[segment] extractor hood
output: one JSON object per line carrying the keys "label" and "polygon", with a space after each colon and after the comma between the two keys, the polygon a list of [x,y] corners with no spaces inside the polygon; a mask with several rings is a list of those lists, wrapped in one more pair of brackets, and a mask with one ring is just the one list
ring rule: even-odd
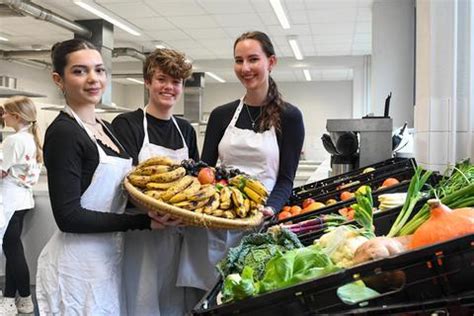
{"label": "extractor hood", "polygon": [[41,94],[33,92],[27,91],[18,90],[16,86],[17,82],[17,79],[15,78],[10,77],[6,76],[0,76],[0,97],[3,98],[8,98],[14,96],[38,97],[46,97],[46,95]]}

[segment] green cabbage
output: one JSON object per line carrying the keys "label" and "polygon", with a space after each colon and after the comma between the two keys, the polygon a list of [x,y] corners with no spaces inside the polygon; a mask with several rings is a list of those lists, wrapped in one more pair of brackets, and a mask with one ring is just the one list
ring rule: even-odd
{"label": "green cabbage", "polygon": [[265,269],[265,264],[278,253],[282,253],[292,249],[304,247],[295,234],[285,229],[283,229],[277,232],[267,233],[256,233],[243,237],[239,246],[230,249],[226,257],[218,263],[216,267],[224,279],[229,275],[235,273],[239,274],[243,272],[245,266],[253,269],[253,276],[257,281],[263,277]]}

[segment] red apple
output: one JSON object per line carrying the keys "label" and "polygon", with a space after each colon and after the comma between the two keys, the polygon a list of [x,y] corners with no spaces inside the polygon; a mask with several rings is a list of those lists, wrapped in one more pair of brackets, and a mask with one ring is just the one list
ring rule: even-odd
{"label": "red apple", "polygon": [[218,181],[217,182],[217,183],[223,185],[223,186],[227,186],[228,185],[228,181],[226,179],[222,179]]}
{"label": "red apple", "polygon": [[305,208],[309,205],[315,202],[315,200],[311,198],[308,198],[304,200],[302,204],[302,207]]}
{"label": "red apple", "polygon": [[198,179],[201,184],[211,184],[215,182],[215,173],[213,169],[209,167],[205,167],[200,170],[198,174]]}

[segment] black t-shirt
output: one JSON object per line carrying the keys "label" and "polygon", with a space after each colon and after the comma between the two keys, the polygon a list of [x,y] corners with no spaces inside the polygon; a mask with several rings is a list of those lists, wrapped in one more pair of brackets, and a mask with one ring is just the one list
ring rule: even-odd
{"label": "black t-shirt", "polygon": [[[133,229],[150,229],[150,218],[146,215],[130,215],[98,212],[83,208],[80,202],[81,196],[91,183],[92,177],[99,163],[99,153],[96,145],[81,126],[68,114],[61,112],[55,119],[48,128],[45,135],[44,150],[44,162],[47,169],[49,193],[53,212],[57,225],[61,231],[73,233],[92,233],[122,231]],[[131,157],[122,150],[120,154],[99,142],[98,143],[107,155],[124,158]],[[120,149],[121,147],[110,134],[113,133],[111,125],[105,122],[104,130]]]}
{"label": "black t-shirt", "polygon": [[[281,115],[281,133],[277,133],[277,140],[279,148],[280,162],[277,179],[266,205],[273,207],[277,213],[288,200],[293,186],[293,182],[298,165],[304,139],[304,126],[301,112],[298,108],[286,102],[286,106]],[[202,155],[202,160],[211,165],[215,165],[218,159],[218,146],[241,100],[237,100],[230,103],[217,107],[211,112],[207,126]],[[242,129],[247,129],[252,130],[252,119],[258,125],[261,115],[260,116],[261,107],[253,106],[248,106],[248,110],[244,107],[240,113],[235,126]]]}
{"label": "black t-shirt", "polygon": [[[144,138],[143,117],[143,109],[138,109],[135,111],[121,114],[113,120],[112,125],[117,137],[134,160],[134,165],[138,164],[138,155],[142,147]],[[174,123],[171,119],[167,120],[159,119],[147,113],[147,125],[148,135],[150,143],[175,150],[183,147],[183,142],[180,134]],[[197,147],[196,134],[194,129],[188,121],[179,117],[175,117],[178,125],[184,138],[189,151],[189,157],[197,161],[199,160],[199,153]]]}

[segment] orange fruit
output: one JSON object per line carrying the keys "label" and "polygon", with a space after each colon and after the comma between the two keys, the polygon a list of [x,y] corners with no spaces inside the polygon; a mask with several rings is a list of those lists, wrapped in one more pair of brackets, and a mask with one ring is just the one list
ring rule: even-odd
{"label": "orange fruit", "polygon": [[387,187],[399,184],[400,182],[399,183],[398,179],[394,178],[387,178],[387,180],[386,178],[382,184],[382,187]]}
{"label": "orange fruit", "polygon": [[289,212],[287,211],[283,211],[279,213],[278,216],[278,220],[283,220],[288,218],[292,216],[293,215]]}
{"label": "orange fruit", "polygon": [[343,201],[350,200],[348,199],[354,198],[355,194],[348,191],[343,191],[340,195],[340,199]]}
{"label": "orange fruit", "polygon": [[292,216],[295,216],[301,214],[302,210],[301,206],[295,205],[291,207],[290,214],[291,212]]}

